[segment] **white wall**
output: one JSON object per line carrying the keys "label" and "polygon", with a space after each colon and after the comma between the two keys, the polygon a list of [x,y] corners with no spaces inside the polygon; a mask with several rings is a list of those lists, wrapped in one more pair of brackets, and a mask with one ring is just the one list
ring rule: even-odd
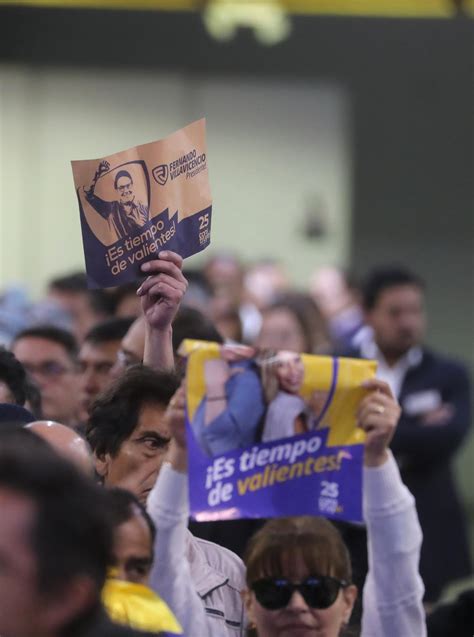
{"label": "white wall", "polygon": [[[51,275],[84,266],[79,219],[69,160],[96,158],[165,136],[198,117],[207,116],[210,173],[214,205],[212,249],[232,249],[246,258],[279,257],[286,263],[293,278],[303,283],[313,267],[324,262],[347,263],[351,216],[350,109],[345,93],[337,86],[238,80],[105,70],[0,67],[0,288],[13,281],[27,282],[36,294]],[[329,233],[325,238],[310,242],[303,238],[301,228],[308,200],[321,196],[329,218]],[[197,263],[206,253],[194,258]]]}

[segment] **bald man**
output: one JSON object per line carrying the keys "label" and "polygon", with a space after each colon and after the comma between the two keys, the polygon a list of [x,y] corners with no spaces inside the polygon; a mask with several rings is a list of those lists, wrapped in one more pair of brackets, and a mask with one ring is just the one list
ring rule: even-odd
{"label": "bald man", "polygon": [[42,438],[62,456],[71,461],[78,468],[87,475],[92,476],[94,472],[92,456],[88,443],[74,430],[62,424],[52,421],[35,421],[25,426],[29,429]]}

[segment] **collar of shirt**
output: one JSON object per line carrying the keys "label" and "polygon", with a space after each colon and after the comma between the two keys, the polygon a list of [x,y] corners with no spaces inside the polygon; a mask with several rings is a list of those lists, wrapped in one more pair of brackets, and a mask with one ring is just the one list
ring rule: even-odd
{"label": "collar of shirt", "polygon": [[190,565],[191,575],[195,589],[202,598],[206,597],[210,592],[227,584],[229,578],[210,566],[202,549],[197,539],[188,530],[187,537],[187,557]]}
{"label": "collar of shirt", "polygon": [[408,370],[419,365],[422,362],[423,354],[421,347],[417,346],[413,347],[409,350],[391,368],[387,363],[382,353],[375,342],[373,340],[364,342],[361,346],[361,353],[363,357],[376,360],[378,364],[376,377],[388,383],[392,390],[394,396],[399,397],[404,380]]}

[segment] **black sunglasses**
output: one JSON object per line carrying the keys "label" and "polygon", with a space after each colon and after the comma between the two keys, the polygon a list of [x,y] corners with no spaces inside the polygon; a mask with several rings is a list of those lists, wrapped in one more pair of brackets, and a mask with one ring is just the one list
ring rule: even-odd
{"label": "black sunglasses", "polygon": [[330,607],[335,601],[338,595],[340,589],[349,586],[348,582],[327,576],[311,576],[299,583],[292,583],[287,579],[278,577],[261,579],[253,583],[251,587],[260,605],[269,610],[275,610],[283,608],[287,606],[294,592],[297,591],[301,594],[308,606],[314,609],[324,609]]}

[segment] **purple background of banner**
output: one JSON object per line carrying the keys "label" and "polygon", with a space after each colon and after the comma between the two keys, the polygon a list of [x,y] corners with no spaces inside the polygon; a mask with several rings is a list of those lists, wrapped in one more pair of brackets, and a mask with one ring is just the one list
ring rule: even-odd
{"label": "purple background of banner", "polygon": [[[93,289],[98,288],[111,287],[135,281],[141,276],[140,267],[143,263],[157,257],[155,253],[132,265],[117,275],[113,275],[106,263],[105,256],[110,248],[124,240],[121,239],[111,246],[104,246],[96,237],[90,228],[84,214],[80,198],[78,193],[85,259],[88,287]],[[176,252],[185,258],[194,254],[206,248],[210,242],[212,206],[204,210],[199,211],[176,224],[176,233],[160,250],[170,250]],[[137,234],[128,236],[132,238],[144,232],[152,225],[163,219],[165,223],[165,231],[170,227],[168,220],[169,214],[167,208],[143,226]],[[209,230],[209,238],[201,245],[199,241],[200,224],[199,217],[205,214],[209,214],[209,225],[205,228]],[[174,215],[177,223],[178,213]]]}
{"label": "purple background of banner", "polygon": [[[321,515],[338,520],[362,522],[362,480],[363,444],[327,448],[326,443],[328,430],[313,431],[299,436],[257,444],[247,449],[268,449],[287,444],[293,444],[299,440],[307,440],[317,437],[321,438],[321,446],[317,452],[306,452],[297,458],[293,464],[324,455],[332,455],[344,450],[352,457],[342,461],[340,470],[328,470],[279,483],[240,496],[237,489],[237,481],[257,473],[263,473],[266,465],[261,466],[242,473],[239,468],[239,459],[246,449],[240,449],[211,458],[203,454],[193,434],[191,425],[187,419],[187,429],[189,456],[189,485],[191,516],[201,521],[208,519],[259,518],[280,517],[290,515]],[[208,469],[214,465],[217,459],[223,469],[227,460],[234,460],[235,468],[233,475],[225,478],[225,470],[220,472],[222,479],[213,483],[213,489],[220,483],[219,490],[226,484],[233,484],[232,498],[213,506],[208,503],[209,490],[205,486]],[[277,462],[279,466],[292,466],[287,459]],[[321,497],[325,498],[326,510],[320,510]],[[327,510],[334,508],[330,501],[337,500],[338,510]],[[324,493],[333,494],[337,491],[337,498],[327,497]]]}

